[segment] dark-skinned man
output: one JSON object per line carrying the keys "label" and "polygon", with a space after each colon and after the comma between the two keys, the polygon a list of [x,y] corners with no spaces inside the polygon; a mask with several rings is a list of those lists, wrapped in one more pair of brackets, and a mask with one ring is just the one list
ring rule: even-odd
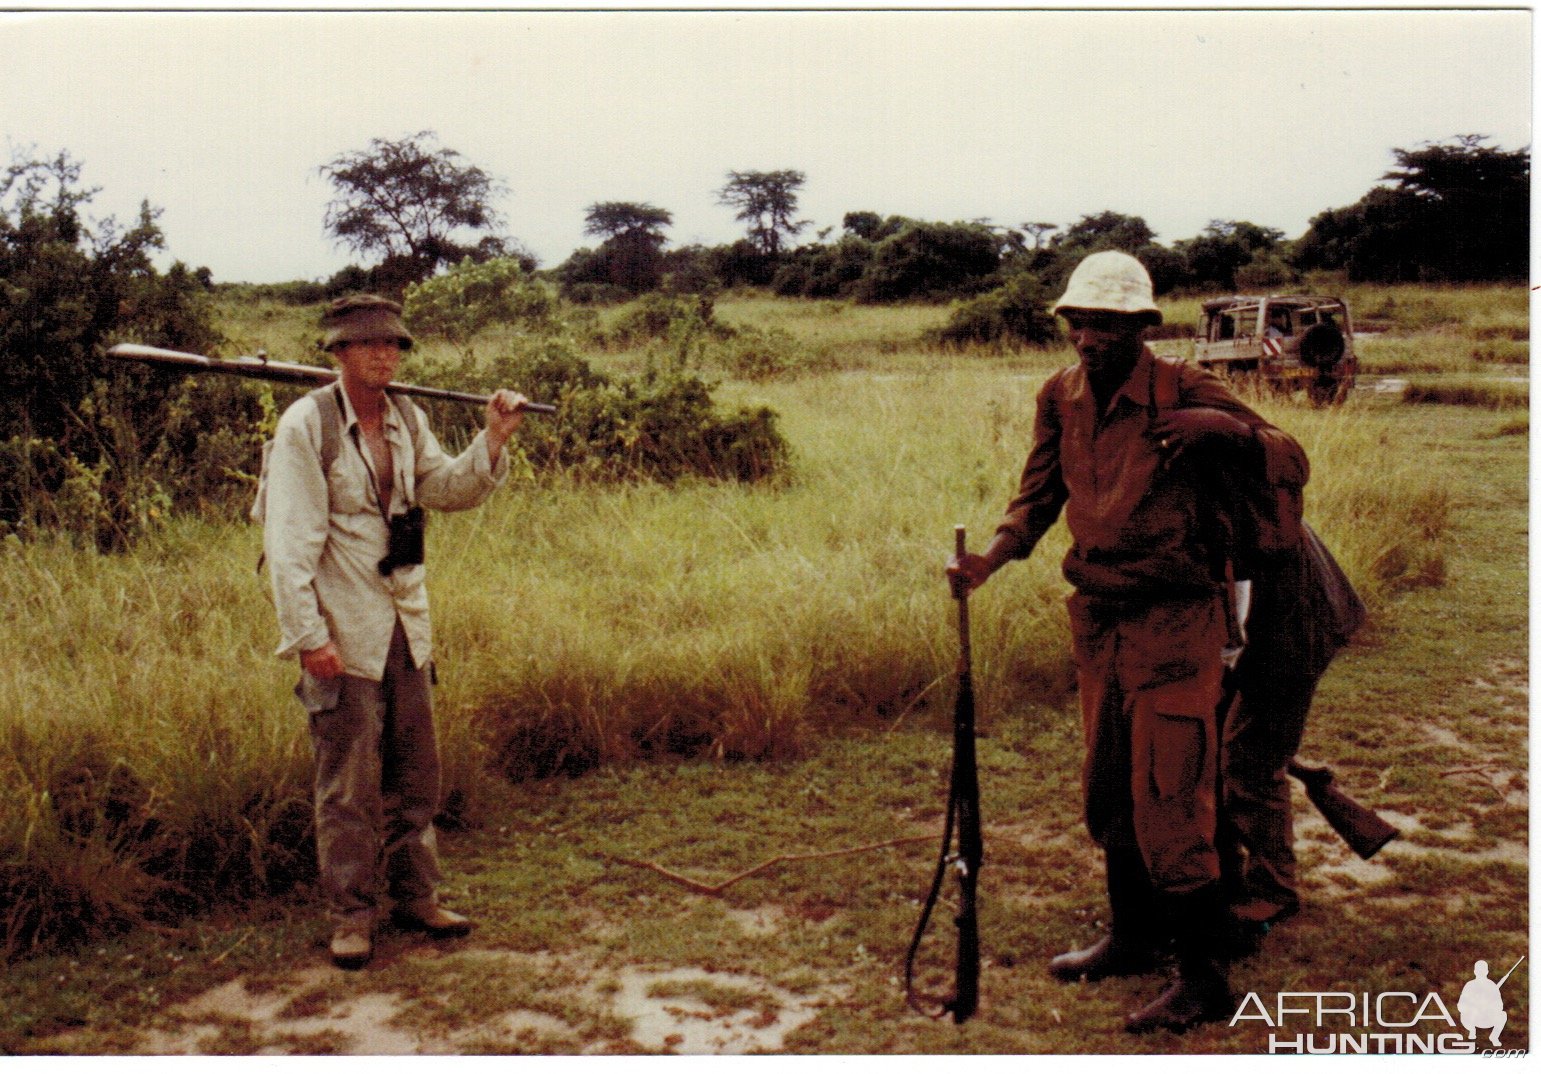
{"label": "dark-skinned man", "polygon": [[1073,542],[1062,569],[1075,591],[1068,599],[1085,740],[1083,787],[1086,824],[1105,856],[1111,932],[1090,947],[1053,958],[1050,973],[1065,981],[1147,973],[1158,968],[1169,943],[1177,956],[1171,985],[1126,1020],[1127,1030],[1183,1029],[1234,1014],[1225,954],[1225,906],[1216,841],[1218,756],[1216,710],[1222,691],[1222,649],[1238,640],[1229,583],[1227,538],[1191,460],[1254,468],[1259,472],[1285,458],[1304,459],[1298,446],[1235,397],[1216,376],[1198,367],[1158,359],[1143,342],[1144,331],[1162,321],[1147,270],[1131,256],[1108,250],[1090,255],[1077,266],[1054,310],[1063,317],[1080,362],[1052,375],[1038,394],[1034,438],[1016,494],[986,551],[953,559],[947,567],[954,586],[975,589],[1009,561],[1026,557],[1063,511]]}

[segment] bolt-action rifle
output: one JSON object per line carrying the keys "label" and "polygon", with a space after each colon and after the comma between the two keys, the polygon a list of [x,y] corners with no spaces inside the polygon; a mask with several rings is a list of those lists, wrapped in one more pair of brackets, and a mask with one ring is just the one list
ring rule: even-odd
{"label": "bolt-action rifle", "polygon": [[[958,607],[959,650],[954,721],[953,759],[941,852],[931,886],[905,960],[906,1001],[917,1011],[938,1018],[950,1012],[956,1025],[965,1022],[977,1010],[980,961],[977,909],[977,883],[983,855],[975,734],[975,703],[972,683],[970,635],[966,584],[955,581],[953,591]],[[956,873],[959,884],[955,984],[953,996],[944,1000],[930,999],[931,1008],[923,1006],[913,987],[913,963],[948,868]],[[955,526],[955,551],[960,558],[966,551],[965,527]],[[954,827],[958,833],[956,854],[951,851]]]}
{"label": "bolt-action rifle", "polygon": [[[137,344],[124,343],[113,346],[107,352],[110,357],[193,371],[216,372],[283,383],[322,385],[333,383],[340,374],[335,370],[293,363],[270,361],[264,351],[255,356],[242,356],[231,359],[218,359],[196,354]],[[392,382],[385,390],[390,393],[481,405],[485,405],[490,397],[471,393]],[[534,413],[554,414],[557,408],[549,404],[525,402],[520,409]]]}
{"label": "bolt-action rifle", "polygon": [[1309,799],[1328,823],[1360,858],[1368,860],[1389,841],[1399,835],[1399,830],[1379,816],[1374,810],[1356,801],[1335,784],[1333,772],[1328,767],[1311,765],[1292,759],[1288,764],[1288,773],[1301,782]]}

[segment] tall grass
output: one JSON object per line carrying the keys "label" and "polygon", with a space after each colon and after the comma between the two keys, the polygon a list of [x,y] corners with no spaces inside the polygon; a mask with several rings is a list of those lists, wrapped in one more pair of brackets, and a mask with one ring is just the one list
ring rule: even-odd
{"label": "tall grass", "polygon": [[[1024,459],[1041,374],[983,358],[905,352],[888,372],[836,372],[784,381],[725,384],[725,395],[777,409],[796,454],[792,479],[771,489],[707,483],[597,487],[551,481],[503,490],[482,510],[434,518],[428,540],[441,687],[436,697],[451,817],[474,821],[493,777],[540,775],[669,752],[736,758],[788,757],[828,730],[938,718],[954,651],[952,611],[942,573],[954,523],[967,524],[975,548],[986,542]],[[270,657],[275,633],[251,528],[180,519],[131,556],[103,557],[54,542],[4,544],[0,597],[13,612],[0,627],[0,642],[15,656],[0,679],[0,791],[13,806],[0,815],[0,901],[7,954],[84,926],[172,916],[216,897],[290,884],[308,871],[308,740],[301,710],[289,693],[296,670]],[[1314,462],[1308,514],[1377,611],[1397,589],[1440,580],[1446,500],[1440,457],[1395,450],[1406,410],[1350,405],[1331,412],[1264,398],[1257,405],[1303,441]],[[1001,708],[1063,699],[1070,686],[1058,563],[1068,539],[1058,526],[1031,559],[1004,572],[975,598],[976,677]]]}
{"label": "tall grass", "polygon": [[1416,332],[1443,329],[1458,331],[1478,340],[1500,339],[1525,340],[1529,339],[1529,296],[1524,285],[1450,285],[1438,286],[1363,284],[1347,284],[1335,291],[1348,300],[1356,325],[1370,324],[1401,332]]}
{"label": "tall grass", "polygon": [[9,807],[0,817],[0,905],[7,907],[4,941],[8,953],[42,935],[127,916],[174,912],[206,903],[211,896],[252,890],[285,873],[306,826],[303,743],[294,720],[282,720],[283,683],[259,655],[271,648],[271,634],[253,567],[256,551],[248,533],[185,521],[133,556],[102,556],[81,551],[61,541],[4,544],[0,597],[12,611],[0,633],[14,655],[0,681],[0,730],[5,742],[0,780]]}

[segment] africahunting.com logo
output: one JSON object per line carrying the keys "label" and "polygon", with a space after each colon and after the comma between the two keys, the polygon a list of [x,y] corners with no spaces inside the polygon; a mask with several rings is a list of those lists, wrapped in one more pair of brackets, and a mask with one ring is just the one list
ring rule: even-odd
{"label": "africahunting.com logo", "polygon": [[1523,960],[1523,955],[1500,980],[1490,980],[1488,962],[1478,960],[1455,1005],[1454,1015],[1438,993],[1386,992],[1279,992],[1271,1005],[1257,993],[1247,993],[1229,1024],[1233,1026],[1262,1022],[1270,1027],[1269,1053],[1277,1054],[1479,1054],[1488,1056],[1525,1055],[1524,1049],[1503,1049],[1501,1034],[1508,1020],[1500,989]]}

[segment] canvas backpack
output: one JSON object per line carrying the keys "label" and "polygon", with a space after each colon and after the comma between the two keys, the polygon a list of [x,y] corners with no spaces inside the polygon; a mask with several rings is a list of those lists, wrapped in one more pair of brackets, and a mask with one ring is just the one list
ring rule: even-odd
{"label": "canvas backpack", "polygon": [[[1254,569],[1300,549],[1304,541],[1303,486],[1299,483],[1270,481],[1264,473],[1254,472],[1253,468],[1221,465],[1203,466],[1202,474],[1226,523],[1226,545],[1238,578],[1249,577]],[[1152,416],[1180,406],[1180,361],[1157,357],[1153,363]]]}

